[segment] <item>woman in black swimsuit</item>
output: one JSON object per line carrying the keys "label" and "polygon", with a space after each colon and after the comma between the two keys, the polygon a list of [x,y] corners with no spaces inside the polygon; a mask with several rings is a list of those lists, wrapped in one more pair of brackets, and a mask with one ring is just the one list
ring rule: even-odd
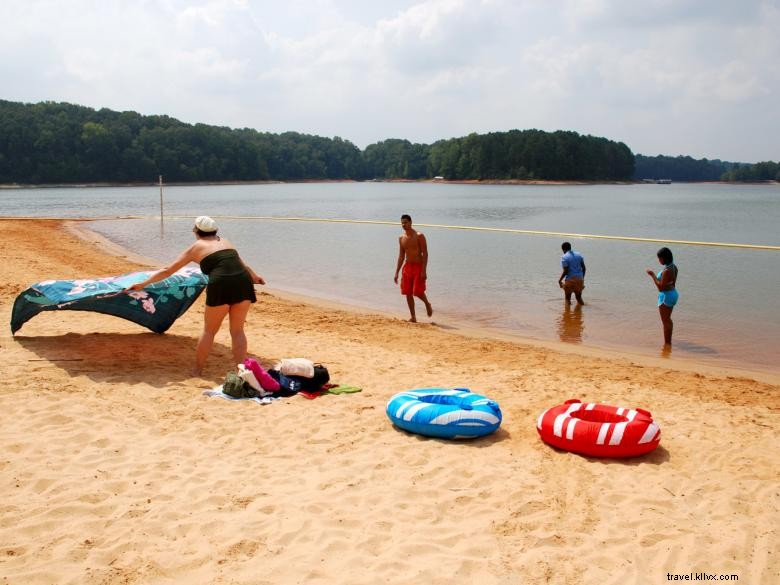
{"label": "woman in black swimsuit", "polygon": [[236,249],[230,241],[217,235],[217,223],[209,216],[201,216],[196,219],[193,229],[196,241],[167,267],[158,271],[144,281],[132,286],[127,290],[140,290],[153,283],[165,279],[190,262],[199,262],[202,271],[210,277],[206,290],[206,306],[204,316],[204,328],[197,345],[194,375],[200,375],[217,333],[225,316],[229,315],[232,350],[234,363],[242,363],[246,357],[247,341],[244,331],[244,324],[251,304],[257,301],[253,284],[265,284],[264,279],[256,273],[241,260]]}

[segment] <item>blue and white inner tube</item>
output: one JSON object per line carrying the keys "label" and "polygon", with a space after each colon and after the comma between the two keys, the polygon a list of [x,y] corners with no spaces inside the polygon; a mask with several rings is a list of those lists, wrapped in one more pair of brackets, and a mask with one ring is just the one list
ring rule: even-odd
{"label": "blue and white inner tube", "polygon": [[492,433],[498,429],[503,418],[498,403],[483,396],[476,394],[465,388],[446,389],[442,388],[424,388],[404,391],[393,396],[388,402],[386,412],[393,424],[405,430],[427,436],[445,438],[474,438]]}

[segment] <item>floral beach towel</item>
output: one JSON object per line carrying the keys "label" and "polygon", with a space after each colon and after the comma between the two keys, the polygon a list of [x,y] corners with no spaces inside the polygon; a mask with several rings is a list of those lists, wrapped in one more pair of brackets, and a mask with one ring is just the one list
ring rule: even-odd
{"label": "floral beach towel", "polygon": [[208,279],[198,268],[183,268],[168,278],[150,285],[140,291],[124,292],[124,289],[149,277],[154,271],[136,272],[113,277],[94,279],[45,281],[34,284],[17,296],[13,307],[11,322],[12,333],[16,333],[24,323],[42,311],[65,310],[93,311],[123,318],[139,324],[157,333],[164,333],[177,318],[184,314],[206,287]]}

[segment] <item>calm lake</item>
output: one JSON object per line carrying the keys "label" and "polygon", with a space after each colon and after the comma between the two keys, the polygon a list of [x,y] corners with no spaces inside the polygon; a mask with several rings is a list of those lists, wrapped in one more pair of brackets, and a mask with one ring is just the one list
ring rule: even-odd
{"label": "calm lake", "polygon": [[[159,189],[155,187],[0,189],[0,215],[71,217],[147,216],[151,219],[96,221],[88,226],[130,250],[166,263],[192,241],[191,222],[196,215],[297,217],[397,221],[402,213],[411,213],[415,224],[438,224],[696,241],[780,245],[780,187],[773,185],[674,184],[670,185],[468,185],[425,183],[373,183],[369,182],[165,187],[165,215],[188,217],[159,221]],[[662,335],[656,304],[657,292],[644,269],[657,267],[656,252],[660,243],[456,230],[417,226],[428,238],[430,255],[428,293],[436,312],[433,321],[443,325],[483,327],[528,337],[660,355]],[[722,365],[778,372],[780,332],[780,251],[670,244],[679,270],[680,301],[674,311],[675,345],[670,359],[693,358]],[[221,233],[233,240],[245,258],[274,288],[376,309],[407,317],[405,302],[393,282],[401,226],[232,219],[219,219]],[[566,238],[584,255],[587,266],[585,308],[566,310],[558,287],[560,244]],[[30,274],[31,281],[42,280],[50,275]]]}

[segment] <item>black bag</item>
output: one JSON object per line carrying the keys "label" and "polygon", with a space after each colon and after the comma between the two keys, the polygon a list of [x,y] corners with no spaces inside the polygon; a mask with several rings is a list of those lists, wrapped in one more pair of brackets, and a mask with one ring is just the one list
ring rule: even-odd
{"label": "black bag", "polygon": [[330,379],[329,373],[326,367],[321,364],[314,364],[314,374],[312,378],[307,380],[304,384],[304,390],[313,391],[319,391],[322,387],[324,385],[328,383]]}

